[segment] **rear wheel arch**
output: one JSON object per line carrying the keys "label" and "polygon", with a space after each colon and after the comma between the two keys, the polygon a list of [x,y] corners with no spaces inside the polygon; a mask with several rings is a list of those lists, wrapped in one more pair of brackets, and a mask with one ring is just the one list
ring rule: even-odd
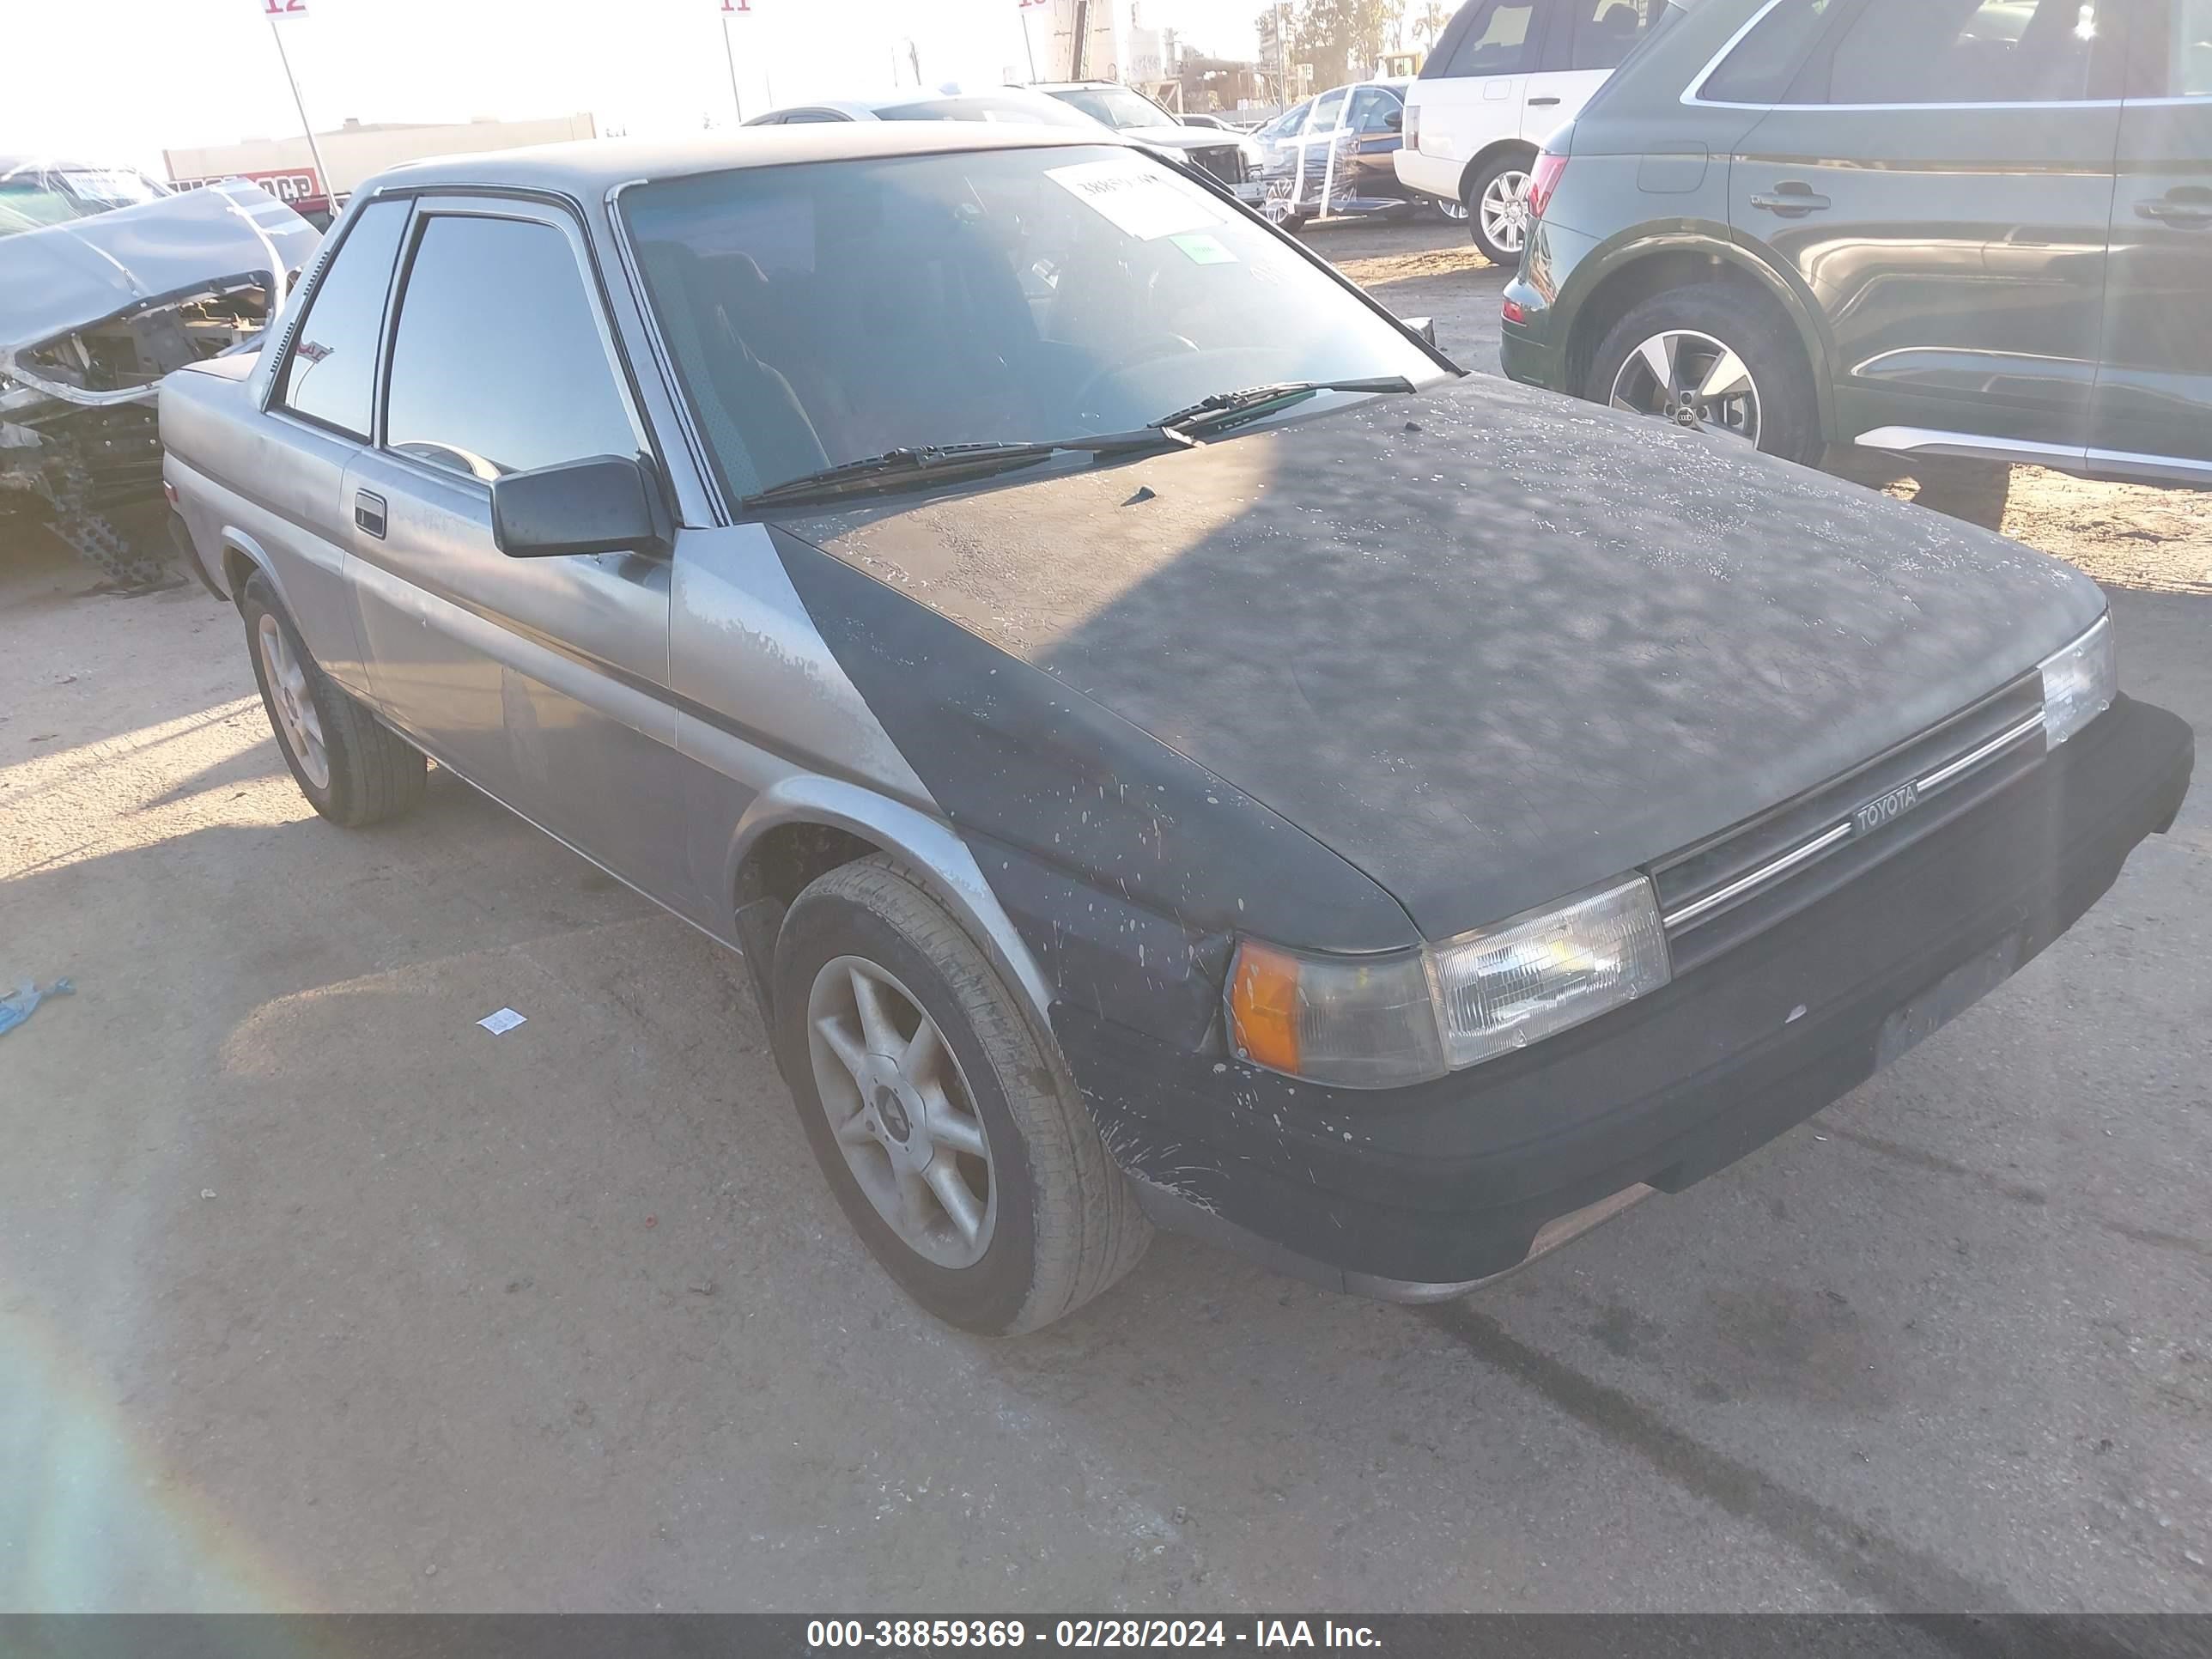
{"label": "rear wheel arch", "polygon": [[1659,244],[1613,260],[1576,305],[1565,359],[1562,388],[1577,396],[1591,372],[1593,355],[1617,324],[1642,301],[1672,289],[1706,283],[1725,283],[1753,304],[1766,308],[1786,323],[1789,333],[1797,343],[1814,386],[1821,434],[1832,442],[1835,422],[1828,343],[1817,323],[1818,310],[1763,262],[1745,256],[1730,246],[1701,241],[1696,244]]}
{"label": "rear wheel arch", "polygon": [[1520,138],[1496,140],[1477,153],[1462,169],[1458,185],[1458,199],[1464,204],[1470,189],[1496,161],[1506,156],[1518,155],[1532,168],[1540,152],[1540,146]]}

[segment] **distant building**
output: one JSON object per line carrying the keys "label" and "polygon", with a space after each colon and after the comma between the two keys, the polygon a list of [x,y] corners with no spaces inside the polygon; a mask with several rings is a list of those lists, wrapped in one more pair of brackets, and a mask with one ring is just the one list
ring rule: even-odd
{"label": "distant building", "polygon": [[337,130],[319,132],[315,139],[332,178],[320,179],[305,136],[251,139],[227,145],[164,150],[169,179],[183,189],[234,177],[252,180],[295,208],[324,208],[345,199],[362,181],[401,161],[447,155],[483,152],[598,137],[592,115],[578,113],[542,119],[508,121],[483,118],[460,124],[363,123],[349,118]]}

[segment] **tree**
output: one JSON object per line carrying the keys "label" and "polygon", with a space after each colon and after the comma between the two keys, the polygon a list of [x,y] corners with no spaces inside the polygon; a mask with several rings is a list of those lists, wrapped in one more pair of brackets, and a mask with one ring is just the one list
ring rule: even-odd
{"label": "tree", "polygon": [[1405,0],[1301,0],[1295,29],[1301,60],[1313,64],[1316,88],[1327,88],[1370,73],[1395,35]]}
{"label": "tree", "polygon": [[1433,50],[1436,41],[1453,14],[1453,8],[1443,0],[1416,0],[1407,27],[1410,36],[1419,49],[1425,53]]}

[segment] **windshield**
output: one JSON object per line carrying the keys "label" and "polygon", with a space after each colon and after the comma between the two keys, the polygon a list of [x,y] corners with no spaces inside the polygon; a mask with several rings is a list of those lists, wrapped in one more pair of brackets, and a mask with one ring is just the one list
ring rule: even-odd
{"label": "windshield", "polygon": [[1122,87],[1058,88],[1049,94],[1100,122],[1115,128],[1169,126],[1177,125],[1176,118],[1139,94]]}
{"label": "windshield", "polygon": [[103,168],[64,168],[58,175],[69,190],[84,203],[88,212],[102,211],[153,201],[167,192],[143,175],[129,169]]}
{"label": "windshield", "polygon": [[167,192],[142,175],[130,170],[24,167],[0,175],[0,234],[51,225],[156,198]]}
{"label": "windshield", "polygon": [[1263,224],[1139,152],[1104,145],[1010,149],[743,169],[639,186],[623,193],[623,210],[656,316],[728,492],[735,498],[841,463],[904,448],[979,442],[1057,441],[1127,431],[1214,394],[1266,383],[1403,375],[1419,385],[1442,377],[1436,362]]}

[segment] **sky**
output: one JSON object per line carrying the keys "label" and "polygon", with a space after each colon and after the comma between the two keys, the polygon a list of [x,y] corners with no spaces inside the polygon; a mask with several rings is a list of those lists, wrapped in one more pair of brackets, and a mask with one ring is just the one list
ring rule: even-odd
{"label": "sky", "polygon": [[[729,122],[732,100],[719,0],[292,0],[307,10],[278,23],[311,120],[321,131],[344,120],[428,122],[592,112],[601,129],[660,135]],[[0,107],[0,151],[46,152],[161,171],[163,149],[295,134],[300,128],[264,7],[288,0],[9,0],[9,58],[40,73],[14,76]],[[744,114],[811,97],[876,91],[891,84],[894,53],[912,40],[927,84],[954,79],[991,84],[1024,70],[1023,22],[1013,0],[755,0],[727,25]],[[1176,28],[1193,48],[1225,56],[1251,56],[1260,0],[1137,0],[1145,26]],[[70,64],[83,64],[82,82],[72,86]]]}

